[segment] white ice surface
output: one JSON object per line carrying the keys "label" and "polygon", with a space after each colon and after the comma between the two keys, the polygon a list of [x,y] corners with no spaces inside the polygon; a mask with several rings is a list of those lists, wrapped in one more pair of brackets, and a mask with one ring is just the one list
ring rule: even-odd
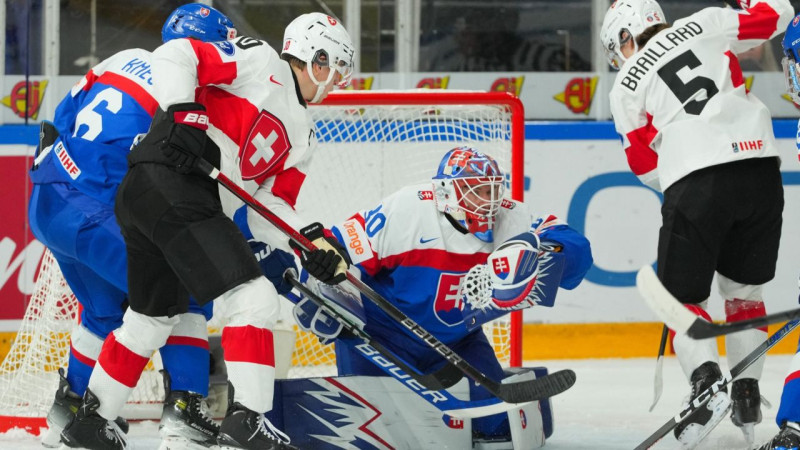
{"label": "white ice surface", "polygon": [[[573,388],[553,399],[555,422],[554,433],[543,448],[553,450],[612,450],[632,449],[680,410],[681,402],[688,392],[688,385],[675,357],[666,357],[664,365],[664,390],[660,401],[653,412],[647,412],[653,398],[653,385],[655,358],[639,359],[567,360],[540,362],[527,365],[545,365],[552,371],[571,367],[577,374],[577,383]],[[773,436],[778,429],[774,421],[780,399],[781,388],[790,362],[790,355],[768,356],[760,385],[763,394],[773,405],[771,409],[763,408],[764,420],[756,429],[756,444],[760,444]],[[697,449],[733,450],[746,448],[741,432],[726,418]],[[136,450],[154,449],[158,448],[157,426],[155,422],[133,423],[128,437]],[[17,430],[0,435],[0,449],[42,450],[36,438]],[[680,448],[670,433],[653,448],[659,449]],[[728,366],[723,359],[723,368]]]}

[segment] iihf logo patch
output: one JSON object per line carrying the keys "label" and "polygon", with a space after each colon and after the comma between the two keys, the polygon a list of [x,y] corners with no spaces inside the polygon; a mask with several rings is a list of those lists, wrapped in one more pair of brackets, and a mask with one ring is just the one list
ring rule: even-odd
{"label": "iihf logo patch", "polygon": [[502,280],[505,280],[508,276],[510,272],[510,265],[507,257],[501,257],[492,260],[492,268],[496,276]]}
{"label": "iihf logo patch", "polygon": [[520,409],[519,412],[521,422],[521,426],[523,430],[526,429],[527,425],[527,419],[524,410]]}

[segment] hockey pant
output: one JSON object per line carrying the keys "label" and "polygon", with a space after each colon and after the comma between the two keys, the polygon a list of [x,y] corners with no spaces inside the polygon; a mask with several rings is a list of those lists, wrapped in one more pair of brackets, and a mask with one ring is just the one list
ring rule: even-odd
{"label": "hockey pant", "polygon": [[[115,210],[125,238],[129,261],[130,291],[130,308],[145,320],[132,320],[132,323],[149,325],[155,335],[163,335],[162,327],[170,326],[169,318],[185,311],[189,293],[202,303],[217,299],[217,311],[227,323],[222,332],[222,344],[228,377],[234,389],[234,400],[254,411],[265,412],[271,409],[274,389],[274,348],[271,330],[279,313],[278,295],[274,288],[263,276],[248,243],[234,223],[223,214],[216,183],[203,176],[178,174],[167,167],[155,164],[138,164],[131,168],[120,186]],[[116,337],[120,348],[110,349],[120,355],[127,351],[140,355],[158,342],[142,338],[140,343],[123,333]],[[110,377],[122,384],[129,375],[124,367]]]}
{"label": "hockey pant", "polygon": [[[374,330],[368,324],[367,328],[370,335],[403,359],[424,372],[429,372],[443,366],[443,361],[441,355],[422,342],[409,336],[385,335],[376,326]],[[492,348],[482,330],[478,329],[457,342],[448,345],[461,357],[491,379],[500,380],[505,376]],[[337,345],[335,349],[337,367],[339,376],[354,375],[386,376],[382,370],[349,346]],[[485,438],[510,436],[507,412],[498,414],[472,419],[473,432]],[[474,381],[469,380],[470,400],[481,400],[494,397],[485,388],[476,385]]]}
{"label": "hockey pant", "polygon": [[[80,325],[72,333],[67,376],[71,391],[83,396],[104,339],[113,330],[120,326],[127,304],[127,258],[124,241],[114,215],[113,207],[98,201],[82,193],[69,184],[50,184],[34,185],[29,208],[29,219],[33,233],[53,254],[65,279],[81,305]],[[206,320],[211,317],[212,304],[201,307],[192,300],[182,324],[168,340],[167,345],[160,349],[162,360],[172,379],[173,389],[189,391],[207,395],[208,387],[208,372],[193,368],[209,366]]]}

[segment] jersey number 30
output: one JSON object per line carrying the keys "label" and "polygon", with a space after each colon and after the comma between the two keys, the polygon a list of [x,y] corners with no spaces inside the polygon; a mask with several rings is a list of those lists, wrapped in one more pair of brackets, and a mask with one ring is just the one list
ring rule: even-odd
{"label": "jersey number 30", "polygon": [[[672,60],[666,63],[662,68],[658,70],[658,74],[681,103],[683,103],[686,113],[694,115],[699,115],[709,100],[720,91],[711,79],[701,76],[697,76],[685,82],[678,76],[678,72],[682,69],[686,67],[693,69],[701,65],[700,61],[693,52],[690,50],[681,54]],[[705,90],[706,98],[702,100],[693,99],[701,90]]]}

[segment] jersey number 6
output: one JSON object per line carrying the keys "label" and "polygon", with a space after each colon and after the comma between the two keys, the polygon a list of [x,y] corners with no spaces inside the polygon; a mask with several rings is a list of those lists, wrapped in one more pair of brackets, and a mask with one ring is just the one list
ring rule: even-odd
{"label": "jersey number 6", "polygon": [[[690,50],[681,54],[667,63],[658,71],[658,75],[667,85],[680,102],[684,104],[684,109],[688,114],[699,115],[707,103],[719,90],[712,80],[702,76],[698,76],[684,83],[678,75],[678,72],[685,67],[693,69],[702,64],[693,52]],[[705,90],[706,94],[706,98],[702,100],[695,99],[688,101],[697,95],[700,90]]]}

